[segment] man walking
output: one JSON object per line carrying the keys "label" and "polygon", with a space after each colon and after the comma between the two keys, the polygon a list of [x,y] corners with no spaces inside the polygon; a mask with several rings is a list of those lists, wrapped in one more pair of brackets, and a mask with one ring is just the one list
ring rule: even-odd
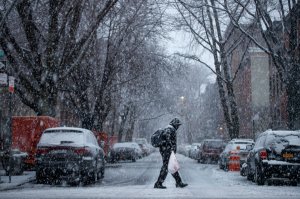
{"label": "man walking", "polygon": [[[163,162],[158,179],[154,185],[154,189],[155,188],[165,189],[166,187],[162,185],[162,184],[166,178],[168,173],[168,164],[171,153],[173,150],[175,154],[176,153],[177,143],[176,136],[176,132],[180,125],[182,124],[178,118],[174,118],[169,124],[161,135],[162,143],[159,148],[160,153],[162,157]],[[171,175],[173,176],[176,182],[176,187],[178,187],[182,188],[187,186],[188,184],[182,182],[181,178],[178,172],[175,172],[175,173]]]}

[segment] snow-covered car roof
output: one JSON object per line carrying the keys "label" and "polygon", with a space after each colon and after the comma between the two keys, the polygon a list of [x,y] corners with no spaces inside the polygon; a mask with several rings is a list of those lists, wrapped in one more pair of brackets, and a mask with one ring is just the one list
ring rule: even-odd
{"label": "snow-covered car roof", "polygon": [[266,139],[267,144],[277,145],[276,147],[280,146],[278,145],[283,145],[282,147],[285,145],[289,145],[300,146],[300,132],[298,131],[272,131],[272,133],[269,133],[267,140]]}
{"label": "snow-covered car roof", "polygon": [[219,139],[205,139],[203,140],[204,142],[209,141],[214,141],[223,142],[223,140]]}
{"label": "snow-covered car roof", "polygon": [[254,140],[252,139],[233,139],[229,142],[235,143],[239,142],[250,143],[254,143]]}
{"label": "snow-covered car roof", "polygon": [[139,145],[135,142],[121,142],[123,143],[118,143],[114,144],[113,148],[122,148],[120,147],[129,148],[136,148],[140,149]]}
{"label": "snow-covered car roof", "polygon": [[296,131],[280,130],[268,130],[259,135],[259,137],[264,136],[266,135],[267,137],[264,144],[269,147],[273,149],[272,150],[276,151],[276,153],[280,154],[283,149],[288,146],[295,146],[300,147],[300,131]]}
{"label": "snow-covered car roof", "polygon": [[202,144],[200,143],[192,143],[192,147],[193,145],[196,146],[200,146]]}
{"label": "snow-covered car roof", "polygon": [[83,128],[73,127],[55,127],[53,128],[49,128],[44,131],[56,131],[63,130],[61,131],[65,130],[78,131],[80,131],[85,132],[90,130],[88,130]]}

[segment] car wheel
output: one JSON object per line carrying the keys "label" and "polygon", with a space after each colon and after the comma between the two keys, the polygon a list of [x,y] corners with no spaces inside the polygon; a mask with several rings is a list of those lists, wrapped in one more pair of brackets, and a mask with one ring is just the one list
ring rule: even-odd
{"label": "car wheel", "polygon": [[297,180],[293,180],[290,182],[291,186],[297,186]]}
{"label": "car wheel", "polygon": [[103,179],[104,178],[105,168],[104,166],[103,166],[100,171],[99,179]]}
{"label": "car wheel", "polygon": [[224,169],[224,165],[222,164],[220,160],[219,159],[218,165],[219,163],[219,168],[223,170]]}
{"label": "car wheel", "polygon": [[227,163],[225,163],[224,167],[224,171],[229,171],[229,164]]}
{"label": "car wheel", "polygon": [[46,180],[45,176],[43,176],[41,171],[40,170],[36,170],[36,182],[37,184],[41,184],[45,183],[45,178]]}
{"label": "car wheel", "polygon": [[252,181],[253,181],[254,177],[250,170],[249,165],[246,169],[247,171],[246,172],[247,180]]}
{"label": "car wheel", "polygon": [[98,178],[99,179],[97,180],[102,179],[104,178],[105,168],[105,162],[103,159],[102,166],[103,167],[101,167],[99,172],[97,176]]}
{"label": "car wheel", "polygon": [[246,178],[247,176],[247,180],[251,181],[252,179],[252,177],[248,172]]}
{"label": "car wheel", "polygon": [[89,181],[92,183],[96,183],[94,182],[98,181],[98,179],[97,166],[96,168],[89,176]]}
{"label": "car wheel", "polygon": [[116,162],[115,158],[111,158],[110,161],[111,163],[115,163]]}
{"label": "car wheel", "polygon": [[260,167],[258,166],[256,166],[255,171],[255,181],[257,184],[258,185],[264,185],[265,180],[264,177],[264,176]]}
{"label": "car wheel", "polygon": [[203,157],[200,155],[198,162],[202,164],[203,162]]}
{"label": "car wheel", "polygon": [[273,185],[273,181],[269,179],[267,182],[268,187],[269,186]]}
{"label": "car wheel", "polygon": [[203,164],[205,163],[205,159],[201,158],[200,163]]}

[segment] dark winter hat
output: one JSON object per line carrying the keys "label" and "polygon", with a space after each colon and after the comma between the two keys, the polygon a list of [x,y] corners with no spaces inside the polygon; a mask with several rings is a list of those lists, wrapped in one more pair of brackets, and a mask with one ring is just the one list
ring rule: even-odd
{"label": "dark winter hat", "polygon": [[171,121],[169,124],[175,127],[178,127],[183,124],[181,122],[178,118],[175,118],[172,120]]}

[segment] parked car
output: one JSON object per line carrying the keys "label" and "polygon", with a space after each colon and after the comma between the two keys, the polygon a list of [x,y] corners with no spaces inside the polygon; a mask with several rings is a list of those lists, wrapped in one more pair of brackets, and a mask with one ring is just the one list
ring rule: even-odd
{"label": "parked car", "polygon": [[142,157],[142,151],[139,145],[135,142],[125,142],[121,143],[116,143],[110,153],[110,156],[111,162],[114,162],[122,160],[131,160],[134,162],[138,159]]}
{"label": "parked car", "polygon": [[273,179],[282,179],[289,180],[295,187],[300,179],[300,131],[277,131],[269,130],[260,134],[257,139],[255,143],[254,147],[250,152],[247,159],[247,179],[255,181],[259,185],[263,185],[267,181],[271,183]]}
{"label": "parked car", "polygon": [[95,181],[98,179],[103,177],[105,168],[104,153],[103,149],[99,145],[94,135],[91,131],[81,128],[60,127],[56,128],[49,128],[44,131],[37,146],[36,159],[36,177],[37,183],[43,183],[48,181],[52,181],[64,179],[68,182],[77,184],[81,182]]}
{"label": "parked car", "polygon": [[201,142],[201,146],[199,151],[198,162],[198,163],[213,162],[217,163],[219,156],[223,150],[225,145],[224,141],[220,139],[206,139]]}
{"label": "parked car", "polygon": [[185,145],[184,150],[184,155],[188,157],[189,157],[189,153],[191,148],[191,145]]}
{"label": "parked car", "polygon": [[246,159],[249,152],[249,150],[247,150],[247,145],[254,145],[254,141],[251,139],[232,139],[226,146],[222,153],[220,155],[218,163],[220,169],[228,170],[229,163],[230,157],[233,154],[237,154],[240,158],[240,168],[246,161]]}
{"label": "parked car", "polygon": [[150,148],[145,144],[138,144],[140,147],[142,151],[142,156],[144,157],[149,155],[150,153]]}
{"label": "parked car", "polygon": [[200,151],[201,143],[192,143],[191,148],[189,152],[189,157],[193,159],[198,159],[198,158]]}
{"label": "parked car", "polygon": [[149,149],[151,154],[152,153],[155,152],[156,148],[154,148],[151,144],[147,143],[146,145]]}

